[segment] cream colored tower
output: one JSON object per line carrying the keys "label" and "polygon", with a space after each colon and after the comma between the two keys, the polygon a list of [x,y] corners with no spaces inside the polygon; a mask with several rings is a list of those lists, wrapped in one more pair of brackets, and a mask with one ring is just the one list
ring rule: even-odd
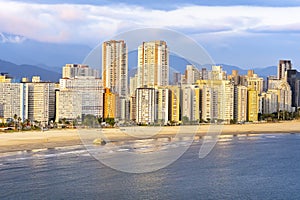
{"label": "cream colored tower", "polygon": [[169,54],[167,45],[165,41],[152,41],[150,42],[143,42],[143,44],[138,47],[138,75],[137,86],[138,88],[143,87],[168,86],[169,82]]}

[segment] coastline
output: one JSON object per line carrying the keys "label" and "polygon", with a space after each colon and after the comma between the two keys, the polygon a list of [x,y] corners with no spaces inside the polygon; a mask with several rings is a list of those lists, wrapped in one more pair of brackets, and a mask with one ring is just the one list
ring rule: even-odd
{"label": "coastline", "polygon": [[[0,133],[0,154],[3,153],[18,151],[27,151],[37,149],[45,149],[50,148],[83,145],[80,136],[78,129],[64,129],[60,130],[54,129],[56,130],[43,131],[45,132],[37,131],[16,132],[10,133]],[[224,125],[217,127],[218,130],[222,129],[221,135],[233,135],[231,136],[240,135],[265,134],[285,134],[300,133],[300,121],[293,120],[295,121],[288,121],[273,123],[247,124],[237,125]],[[200,138],[206,135],[211,126],[207,125],[202,125],[198,126],[157,127],[161,131],[157,134],[153,134],[153,130],[150,135],[139,135],[139,133],[135,133],[135,135],[130,134],[130,135],[115,128],[109,129],[103,129],[102,135],[111,141],[119,141],[149,138],[170,138],[175,137],[179,129],[182,132],[186,131],[188,127],[193,127],[194,130],[198,129],[195,135]],[[192,133],[186,132],[183,135],[188,136]],[[141,130],[147,130],[147,127],[140,127]],[[96,139],[93,135],[91,139]]]}

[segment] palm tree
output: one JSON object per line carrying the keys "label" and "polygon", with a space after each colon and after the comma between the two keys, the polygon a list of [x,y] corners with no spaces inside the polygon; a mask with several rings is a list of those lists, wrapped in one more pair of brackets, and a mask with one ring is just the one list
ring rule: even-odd
{"label": "palm tree", "polygon": [[18,117],[17,114],[14,114],[14,118],[13,116],[14,120],[14,124],[16,130],[17,128],[17,121]]}
{"label": "palm tree", "polygon": [[19,116],[17,120],[18,120],[18,126],[20,129],[20,123],[22,120],[20,116]]}

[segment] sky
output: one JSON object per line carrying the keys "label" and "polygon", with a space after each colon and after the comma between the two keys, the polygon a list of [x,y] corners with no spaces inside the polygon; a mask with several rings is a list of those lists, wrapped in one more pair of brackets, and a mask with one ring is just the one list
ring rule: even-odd
{"label": "sky", "polygon": [[188,1],[184,0],[149,1],[134,0],[130,1],[122,0],[98,0],[82,0],[74,1],[69,0],[61,1],[57,0],[17,1],[8,1],[0,0],[0,34],[13,34],[1,42],[18,44],[27,40],[31,40],[48,43],[69,44],[83,44],[88,45],[92,48],[103,41],[108,40],[117,34],[139,28],[165,28],[177,31],[188,36],[204,47],[216,63],[222,63],[234,65],[244,68],[253,68],[277,65],[279,59],[291,59],[295,68],[299,69],[300,65],[299,51],[300,47],[300,0],[269,0],[265,1],[261,0],[192,0]]}

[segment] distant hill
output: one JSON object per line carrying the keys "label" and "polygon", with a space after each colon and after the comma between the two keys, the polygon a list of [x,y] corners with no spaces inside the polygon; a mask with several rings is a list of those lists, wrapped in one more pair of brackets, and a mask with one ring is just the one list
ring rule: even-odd
{"label": "distant hill", "polygon": [[41,78],[41,80],[45,81],[58,82],[61,75],[60,73],[44,69],[36,66],[30,65],[19,65],[9,62],[1,60],[0,61],[0,72],[5,73],[7,73],[14,78],[18,80],[19,80],[23,77],[27,77],[30,78],[33,76],[40,76]]}
{"label": "distant hill", "polygon": [[[61,70],[63,65],[54,67],[50,67],[42,64],[36,65],[18,65],[14,63],[2,60],[0,60],[0,72],[6,72],[17,79],[19,79],[22,77],[30,77],[34,75],[40,75],[42,80],[47,80],[57,82],[61,76]],[[187,64],[192,64],[187,60],[172,53],[169,58],[170,73],[176,71],[184,73]],[[264,68],[253,68],[254,72],[260,76],[265,78],[270,75],[277,75],[277,66],[269,66]],[[128,55],[129,77],[131,77],[136,73],[137,59],[137,51],[133,51]],[[238,70],[241,75],[247,74],[247,69],[243,69],[237,66],[230,65],[226,64],[219,64],[214,65],[221,65],[223,69],[227,74],[231,74],[233,70]],[[211,65],[206,65],[200,66],[199,64],[199,68],[205,67],[211,70]],[[74,63],[72,62],[64,62],[67,63]],[[171,78],[171,73],[170,75]]]}
{"label": "distant hill", "polygon": [[20,65],[26,63],[36,66],[42,66],[41,68],[47,65],[47,69],[51,71],[59,71],[64,64],[71,63],[81,63],[91,50],[93,49],[86,45],[75,44],[51,43],[42,42],[31,40],[22,36],[13,35],[5,33],[0,33],[0,45],[1,59]]}
{"label": "distant hill", "polygon": [[[262,77],[266,78],[268,76],[273,75],[277,75],[277,67],[275,66],[267,66],[269,67],[257,68],[251,68],[249,69],[254,70],[254,74],[255,73]],[[248,69],[243,69],[239,67],[225,64],[215,64],[217,65],[221,65],[223,69],[223,70],[227,72],[227,74],[231,74],[232,72],[232,70],[238,70],[240,75],[244,75],[247,74]]]}

